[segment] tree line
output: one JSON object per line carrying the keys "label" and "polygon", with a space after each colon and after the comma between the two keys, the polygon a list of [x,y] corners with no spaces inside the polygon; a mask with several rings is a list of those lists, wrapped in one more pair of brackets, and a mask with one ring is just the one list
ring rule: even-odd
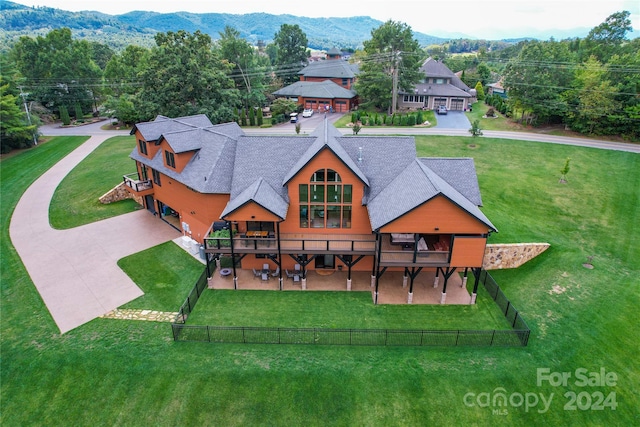
{"label": "tree line", "polygon": [[[21,38],[8,53],[1,56],[2,108],[2,151],[31,145],[36,116],[29,126],[25,109],[35,103],[57,117],[108,113],[126,123],[152,120],[156,115],[177,116],[204,114],[214,123],[251,118],[248,112],[270,104],[272,92],[299,79],[297,74],[308,62],[308,39],[298,25],[283,24],[274,36],[274,42],[261,48],[252,45],[234,28],[226,27],[215,41],[207,34],[183,31],[156,33],[154,47],[130,45],[119,53],[98,42],[73,39],[69,28],[55,29],[43,36]],[[485,88],[488,83],[501,76],[508,95],[506,111],[532,124],[563,123],[579,132],[599,134],[619,134],[638,139],[640,112],[640,39],[629,41],[624,37],[631,29],[628,12],[618,12],[591,31],[586,38],[560,41],[523,41],[508,49],[490,52],[482,51],[461,61],[458,57],[446,57],[445,61],[453,71],[463,70],[462,80],[471,87]],[[422,78],[419,68],[430,52],[420,47],[409,25],[389,20],[373,30],[363,49],[352,55],[361,67],[356,87],[362,107],[373,111],[394,111],[397,90],[410,91]]]}

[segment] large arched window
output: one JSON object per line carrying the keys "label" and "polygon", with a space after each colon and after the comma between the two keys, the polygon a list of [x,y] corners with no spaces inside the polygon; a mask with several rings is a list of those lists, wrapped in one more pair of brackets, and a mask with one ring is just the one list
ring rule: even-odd
{"label": "large arched window", "polygon": [[332,169],[320,169],[313,173],[308,184],[299,184],[300,217],[300,228],[351,228],[352,200],[352,184],[343,184],[340,175]]}

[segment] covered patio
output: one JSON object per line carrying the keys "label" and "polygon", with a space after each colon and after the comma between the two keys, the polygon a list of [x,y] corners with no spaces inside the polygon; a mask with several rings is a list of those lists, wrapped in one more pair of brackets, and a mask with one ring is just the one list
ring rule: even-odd
{"label": "covered patio", "polygon": [[[378,304],[407,304],[410,279],[407,280],[407,285],[403,288],[403,272],[387,271],[379,278],[379,287]],[[347,291],[347,271],[308,270],[306,274],[306,291]],[[435,272],[421,271],[414,280],[412,304],[440,304],[444,280],[442,276],[437,287],[434,288]],[[251,270],[237,268],[237,290],[279,290],[279,279],[270,275],[268,280],[264,281],[259,277],[255,277]],[[470,304],[471,297],[466,288],[462,286],[462,279],[459,274],[454,274],[448,279],[445,304]],[[374,287],[371,286],[371,274],[367,272],[352,272],[351,292],[370,292],[373,298]],[[209,282],[209,289],[234,289],[234,280],[231,274],[224,276],[220,274],[220,270],[216,270]],[[302,284],[289,279],[283,273],[283,291],[302,291]]]}

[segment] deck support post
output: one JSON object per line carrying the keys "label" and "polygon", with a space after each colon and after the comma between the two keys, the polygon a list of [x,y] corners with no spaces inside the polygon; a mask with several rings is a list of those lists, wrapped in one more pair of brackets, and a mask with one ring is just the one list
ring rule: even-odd
{"label": "deck support post", "polygon": [[282,292],[283,288],[283,278],[281,277],[279,277],[279,290],[281,290]]}
{"label": "deck support post", "polygon": [[306,277],[302,277],[304,278],[301,278],[301,288],[302,290],[306,290]]}
{"label": "deck support post", "polygon": [[474,304],[476,303],[477,291],[480,279],[480,277],[482,269],[481,268],[477,268],[472,271],[475,277],[473,291],[471,296],[471,300],[470,304]]}
{"label": "deck support post", "polygon": [[352,287],[352,281],[351,279],[347,279],[347,291],[351,291]]}
{"label": "deck support post", "polygon": [[407,304],[412,304],[413,296],[413,292],[410,292],[408,293]]}
{"label": "deck support post", "polygon": [[371,282],[370,286],[373,287],[375,286],[376,278],[375,274],[374,276],[373,274],[371,277]]}
{"label": "deck support post", "polygon": [[405,272],[403,276],[403,281],[402,285],[403,289],[406,288],[408,282],[408,278],[406,269],[405,268]]}
{"label": "deck support post", "polygon": [[477,294],[476,293],[472,293],[470,301],[470,304],[473,305],[476,303]]}
{"label": "deck support post", "polygon": [[446,292],[442,292],[441,297],[440,304],[445,304],[446,296]]}
{"label": "deck support post", "polygon": [[237,276],[234,276],[233,280],[234,286],[234,290],[237,290],[237,286],[238,278]]}
{"label": "deck support post", "polygon": [[468,267],[466,267],[464,273],[463,279],[462,280],[461,287],[466,287],[467,283],[468,276],[467,278],[468,271]]}

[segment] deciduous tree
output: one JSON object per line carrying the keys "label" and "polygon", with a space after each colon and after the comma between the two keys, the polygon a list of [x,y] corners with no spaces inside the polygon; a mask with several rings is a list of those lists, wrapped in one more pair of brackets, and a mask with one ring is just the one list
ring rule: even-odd
{"label": "deciduous tree", "polygon": [[390,109],[394,112],[397,101],[397,95],[394,100],[394,87],[406,91],[412,91],[414,86],[424,75],[420,73],[419,68],[424,58],[424,54],[411,29],[407,24],[389,20],[371,32],[372,38],[364,42],[364,56],[360,67],[361,71],[356,86],[363,106],[383,110]]}
{"label": "deciduous tree", "polygon": [[274,34],[274,43],[277,47],[277,54],[275,64],[277,68],[276,75],[283,80],[285,86],[297,80],[297,72],[306,65],[308,56],[307,51],[308,42],[306,34],[302,30],[297,24],[292,25],[286,24],[282,24],[279,31]]}

